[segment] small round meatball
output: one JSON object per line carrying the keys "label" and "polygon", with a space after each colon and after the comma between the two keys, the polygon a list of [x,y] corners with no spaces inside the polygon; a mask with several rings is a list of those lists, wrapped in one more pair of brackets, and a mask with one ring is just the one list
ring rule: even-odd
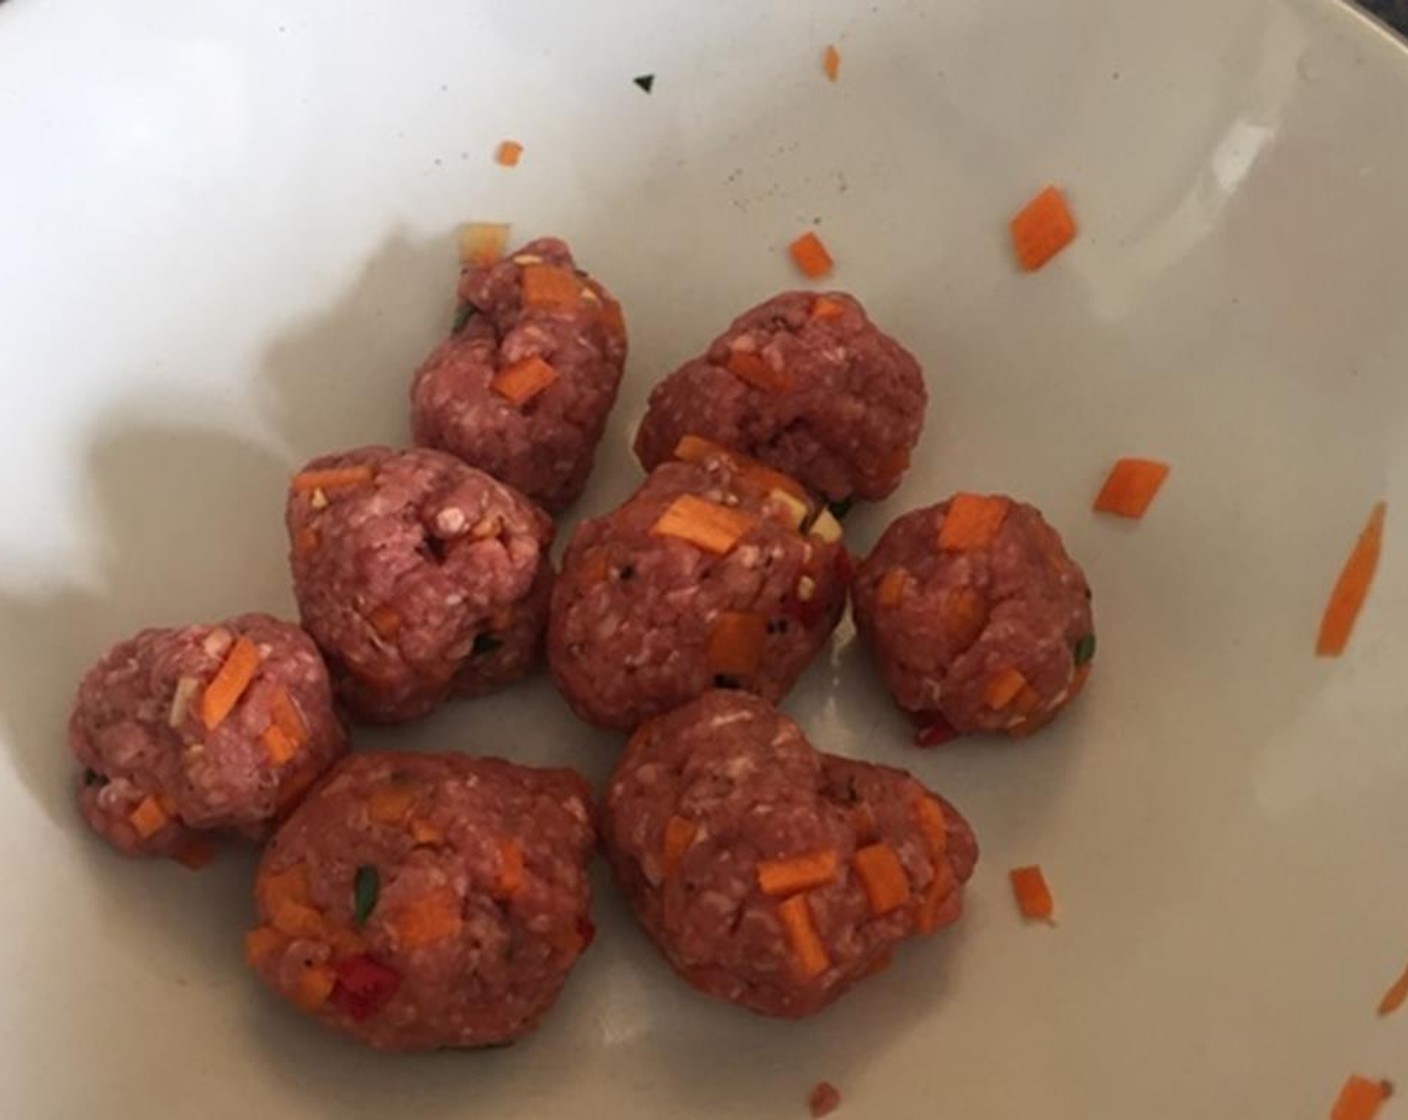
{"label": "small round meatball", "polygon": [[459,282],[460,311],[455,332],[428,357],[415,376],[411,392],[413,434],[417,444],[444,450],[516,488],[554,512],[571,505],[585,486],[608,415],[614,405],[626,355],[626,333],[620,307],[601,285],[577,268],[568,246],[556,239],[538,239],[499,263],[466,267]]}
{"label": "small round meatball", "polygon": [[317,458],[293,479],[286,510],[294,588],[303,622],[327,657],[338,696],[354,716],[369,723],[394,723],[421,717],[452,695],[477,695],[522,677],[539,662],[553,578],[548,551],[554,529],[547,515],[512,489],[442,453],[423,449],[402,451],[371,447]]}
{"label": "small round meatball", "polygon": [[975,837],[960,813],[903,771],[817,752],[794,723],[754,696],[716,690],[637,729],[616,767],[605,793],[603,829],[608,858],[640,922],[676,970],[696,989],[766,1015],[797,1018],[822,1009],[860,980],[886,967],[897,942],[956,922],[962,911],[962,889],[978,859]]}
{"label": "small round meatball", "polygon": [[711,453],[696,461],[668,463],[656,469],[636,494],[614,512],[576,526],[553,594],[548,643],[550,668],[560,690],[580,717],[601,727],[629,731],[643,719],[668,710],[715,686],[746,689],[776,701],[786,694],[823,645],[843,612],[850,564],[836,520],[812,503],[794,480],[723,454]]}
{"label": "small round meatball", "polygon": [[856,627],[872,648],[885,679],[899,706],[938,734],[1005,731],[1020,737],[1046,724],[1080,691],[1090,670],[1095,644],[1089,588],[1081,568],[1068,556],[1059,536],[1033,506],[1008,498],[960,494],[942,503],[905,514],[890,525],[859,569],[853,587]]}
{"label": "small round meatball", "polygon": [[274,836],[259,866],[254,887],[259,923],[246,937],[246,960],[271,989],[317,1019],[381,1051],[503,1045],[531,1031],[554,1004],[572,967],[593,938],[587,865],[595,846],[590,787],[572,770],[535,770],[500,760],[458,755],[390,752],[351,756],[329,774]]}
{"label": "small round meatball", "polygon": [[232,832],[257,840],[347,748],[346,734],[335,713],[327,671],[312,640],[296,626],[262,614],[246,614],[218,624],[144,630],[111,648],[83,677],[69,724],[69,744],[84,769],[79,786],[80,808],[91,827],[123,853],[135,856],[171,856],[191,862],[209,852],[201,833]]}
{"label": "small round meatball", "polygon": [[635,442],[635,451],[647,471],[668,459],[681,438],[694,433],[753,457],[790,474],[831,501],[883,498],[897,488],[924,423],[927,395],[919,364],[898,342],[878,329],[855,298],[843,293],[783,293],[744,313],[699,357],[692,360],[654,387]]}

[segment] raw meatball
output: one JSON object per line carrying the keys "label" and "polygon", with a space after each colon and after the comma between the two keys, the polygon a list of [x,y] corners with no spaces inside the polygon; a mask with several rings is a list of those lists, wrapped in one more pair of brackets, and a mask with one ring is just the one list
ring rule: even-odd
{"label": "raw meatball", "polygon": [[666,711],[715,686],[741,688],[778,701],[792,686],[829,636],[843,610],[850,565],[835,518],[811,503],[795,480],[711,449],[696,461],[668,463],[656,469],[637,493],[613,513],[579,524],[570,542],[553,595],[548,644],[550,668],[559,688],[580,717],[601,727],[630,730],[647,717]]}
{"label": "raw meatball", "polygon": [[870,644],[889,687],[900,707],[929,726],[930,741],[940,741],[948,733],[1005,731],[1021,736],[1046,724],[1080,691],[1089,672],[1095,645],[1089,588],[1081,568],[1068,556],[1059,536],[1033,506],[1007,498],[960,494],[946,502],[906,514],[891,524],[857,573],[854,587],[856,627]]}
{"label": "raw meatball", "polygon": [[794,723],[754,696],[715,691],[638,729],[619,761],[606,790],[603,827],[607,854],[636,915],[674,968],[692,985],[710,995],[770,1016],[799,1017],[819,1011],[860,980],[886,967],[896,943],[956,922],[978,852],[973,832],[959,813],[903,771],[817,752]]}
{"label": "raw meatball", "polygon": [[411,392],[413,437],[418,444],[444,450],[510,484],[554,512],[569,506],[582,492],[619,385],[626,354],[626,333],[620,307],[601,285],[577,268],[568,247],[557,239],[539,239],[504,261],[465,268],[459,283],[460,313],[456,331],[428,357],[415,376]]}
{"label": "raw meatball", "polygon": [[927,395],[919,364],[898,342],[878,329],[855,298],[843,293],[790,292],[775,297],[743,314],[700,357],[693,359],[655,387],[634,444],[636,452],[647,471],[668,459],[682,436],[696,434],[756,458],[791,475],[831,501],[883,498],[897,488],[924,423]]}
{"label": "raw meatball", "polygon": [[174,856],[188,862],[203,860],[210,850],[197,834],[229,830],[257,839],[346,748],[346,735],[334,712],[328,673],[311,639],[297,627],[262,614],[246,614],[219,624],[144,630],[113,647],[82,679],[69,724],[69,742],[84,770],[79,787],[80,807],[91,827],[126,855]]}
{"label": "raw meatball", "polygon": [[304,623],[327,657],[339,697],[354,715],[367,722],[392,723],[420,717],[452,695],[478,695],[524,676],[538,663],[553,577],[548,551],[554,531],[550,518],[516,491],[440,452],[371,447],[317,458],[293,479],[286,510],[294,588]]}
{"label": "raw meatball", "polygon": [[594,936],[586,866],[596,845],[588,784],[572,770],[534,770],[497,759],[390,752],[353,756],[332,771],[274,836],[257,871],[255,895],[260,924],[245,937],[248,963],[274,991],[324,1022],[382,1051],[502,1045],[532,1030],[553,1005],[576,961]]}

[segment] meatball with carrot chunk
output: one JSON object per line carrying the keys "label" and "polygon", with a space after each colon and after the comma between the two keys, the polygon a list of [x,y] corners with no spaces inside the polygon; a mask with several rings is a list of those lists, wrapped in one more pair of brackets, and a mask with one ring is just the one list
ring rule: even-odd
{"label": "meatball with carrot chunk", "polygon": [[644,719],[672,708],[713,687],[740,688],[777,701],[789,690],[826,641],[843,610],[850,565],[837,521],[791,478],[691,436],[678,448],[683,460],[661,465],[625,504],[607,515],[581,523],[570,541],[553,595],[548,640],[549,665],[559,689],[581,718],[602,727],[629,731]]}
{"label": "meatball with carrot chunk", "polygon": [[345,732],[335,713],[327,671],[311,638],[296,626],[262,614],[247,614],[213,625],[144,630],[111,648],[83,677],[69,724],[70,745],[84,769],[79,784],[80,808],[91,827],[126,855],[170,856],[195,864],[210,855],[207,834],[232,833],[258,839],[347,748]]}
{"label": "meatball with carrot chunk", "polygon": [[908,513],[891,524],[859,568],[852,588],[857,628],[870,645],[896,702],[922,723],[921,742],[938,742],[953,734],[1002,731],[1021,736],[1046,724],[1080,692],[1090,671],[1095,645],[1090,590],[1081,568],[1069,556],[1058,534],[1033,506],[1005,497],[961,493],[942,503]]}
{"label": "meatball with carrot chunk", "polygon": [[295,594],[304,624],[327,656],[338,696],[354,716],[367,722],[392,723],[420,717],[451,696],[479,695],[522,677],[539,662],[552,580],[548,549],[555,530],[546,514],[513,489],[441,452],[369,447],[316,459],[292,479],[286,510]]}
{"label": "meatball with carrot chunk", "polygon": [[587,866],[596,842],[589,785],[573,771],[532,769],[497,759],[460,755],[388,752],[353,756],[335,768],[279,830],[264,854],[254,883],[259,922],[245,937],[246,960],[269,987],[302,1010],[380,1051],[503,1045],[531,1031],[552,1007],[578,958],[593,939]]}
{"label": "meatball with carrot chunk", "polygon": [[962,912],[962,890],[978,859],[974,834],[959,812],[904,771],[818,752],[795,724],[758,697],[716,690],[636,730],[607,784],[603,814],[604,844],[618,881],[644,928],[680,976],[706,994],[766,1015],[795,1018],[819,1011],[860,981],[884,968],[900,941],[953,924]]}
{"label": "meatball with carrot chunk", "polygon": [[587,480],[609,414],[615,402],[627,350],[626,332],[620,306],[601,285],[577,267],[569,247],[558,239],[535,239],[503,261],[468,264],[459,281],[460,309],[455,331],[427,358],[415,376],[411,392],[413,433],[416,443],[446,451],[518,489],[550,510],[559,511],[577,499]]}
{"label": "meatball with carrot chunk", "polygon": [[647,471],[670,458],[679,440],[688,433],[706,437],[787,473],[832,502],[883,498],[898,487],[924,422],[927,394],[919,363],[901,344],[878,328],[857,300],[844,293],[789,292],[779,295],[744,313],[698,357],[691,360],[656,386],[635,440],[635,451]]}

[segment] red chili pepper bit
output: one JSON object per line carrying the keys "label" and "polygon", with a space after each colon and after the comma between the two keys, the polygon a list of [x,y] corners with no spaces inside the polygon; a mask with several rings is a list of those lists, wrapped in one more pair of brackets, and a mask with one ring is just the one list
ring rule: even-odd
{"label": "red chili pepper bit", "polygon": [[925,716],[916,734],[915,742],[918,746],[928,748],[940,746],[959,738],[960,734],[940,714],[934,713]]}
{"label": "red chili pepper bit", "polygon": [[401,974],[365,954],[359,954],[348,958],[336,965],[337,981],[330,998],[332,1003],[348,1014],[355,1021],[363,1021],[375,1015],[394,997],[402,982]]}

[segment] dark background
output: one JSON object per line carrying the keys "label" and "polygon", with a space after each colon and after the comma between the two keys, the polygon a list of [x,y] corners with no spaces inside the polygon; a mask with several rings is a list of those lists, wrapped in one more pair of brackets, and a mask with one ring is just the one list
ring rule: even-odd
{"label": "dark background", "polygon": [[1356,0],[1362,7],[1396,28],[1400,32],[1408,34],[1408,0]]}

